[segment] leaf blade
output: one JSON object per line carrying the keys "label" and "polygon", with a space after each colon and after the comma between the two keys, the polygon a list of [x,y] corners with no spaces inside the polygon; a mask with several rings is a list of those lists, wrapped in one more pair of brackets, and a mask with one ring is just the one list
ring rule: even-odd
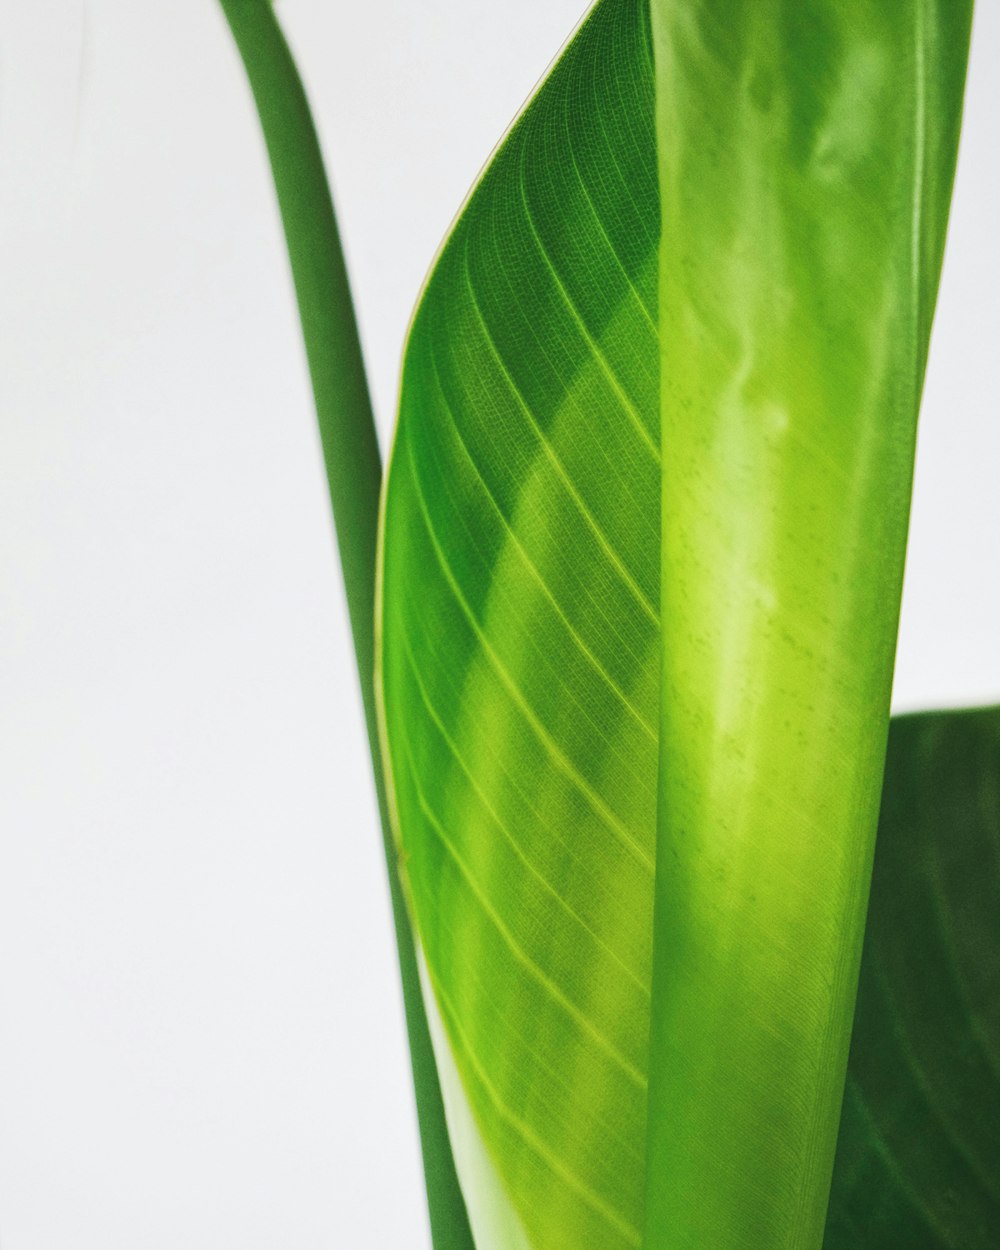
{"label": "leaf blade", "polygon": [[[381,621],[385,728],[407,884],[438,1008],[475,1122],[519,1217],[535,1247],[637,1245],[643,1220],[642,1148],[645,1101],[660,666],[659,461],[659,201],[648,10],[630,0],[598,3],[478,185],[439,258],[415,317],[405,357],[400,421],[385,506]],[[834,1060],[826,1061],[821,1138],[811,1176],[765,1198],[750,1241],[800,1206],[809,1209],[785,1244],[818,1244],[832,1159],[863,908],[870,831],[854,848],[851,938],[830,940],[815,982],[824,982],[843,947]],[[879,658],[846,736],[866,775],[853,800],[874,825],[896,606],[878,610]],[[910,426],[944,217],[939,213],[920,240],[928,272],[901,404]],[[895,513],[887,528],[889,579],[898,590],[912,435],[893,460]],[[833,516],[840,502],[814,466],[810,481]],[[678,1230],[653,1210],[649,1245]],[[597,170],[576,147],[588,134],[602,145]],[[945,169],[953,155],[954,126],[933,157]],[[503,1235],[476,1227],[482,1250],[505,1245]],[[736,1215],[715,1245],[741,1244]],[[675,1158],[703,1134],[697,1127],[671,1145]]]}
{"label": "leaf blade", "polygon": [[[662,600],[664,653],[652,1047],[646,1228],[648,1246],[816,1248],[822,1239],[859,966],[889,709],[919,397],[954,167],[971,5],[718,3],[653,3],[661,199],[661,360],[664,463]],[[928,31],[955,49],[935,93],[944,110],[928,112]]]}
{"label": "leaf blade", "polygon": [[[631,1245],[638,1240],[650,916],[627,903],[651,872],[656,737],[658,464],[658,381],[655,370],[656,199],[648,29],[640,3],[598,6],[484,176],[438,260],[410,333],[383,530],[382,663],[387,732],[410,894],[436,998],[476,1117],[533,1244]],[[635,1157],[629,1173],[607,1167],[607,1141]],[[572,124],[581,111],[602,123],[584,136]],[[610,408],[620,417],[609,437],[598,415]],[[603,484],[588,470],[592,457],[604,468]]]}
{"label": "leaf blade", "polygon": [[856,1019],[825,1245],[828,1250],[864,1245],[869,1250],[960,1250],[988,1250],[1000,1235],[1000,817],[1000,708],[930,713],[896,718],[891,729]]}

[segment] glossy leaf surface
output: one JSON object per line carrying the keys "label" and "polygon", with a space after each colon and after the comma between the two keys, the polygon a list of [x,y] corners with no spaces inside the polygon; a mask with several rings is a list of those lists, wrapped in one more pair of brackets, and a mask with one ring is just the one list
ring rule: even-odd
{"label": "glossy leaf surface", "polygon": [[944,241],[964,81],[971,6],[950,0],[740,0],[665,0],[652,4],[661,198],[662,610],[663,692],[649,1115],[647,1244],[672,1250],[810,1250],[821,1243],[847,1058],[883,767],[919,400]]}
{"label": "glossy leaf surface", "polygon": [[[655,59],[648,8],[638,0],[605,0],[595,7],[482,177],[434,266],[410,331],[384,515],[380,620],[383,724],[403,876],[465,1125],[480,1135],[477,1172],[515,1217],[473,1223],[479,1249],[617,1250],[645,1240],[649,1249],[780,1250],[819,1245],[842,1088],[887,718],[916,409],[954,161],[969,9],[855,4],[654,5]],[[956,46],[929,92],[913,77],[917,19],[925,52],[947,29]],[[658,880],[654,1047],[650,1053],[654,877]],[[646,1129],[649,1076],[654,1090],[648,1205]],[[681,130],[676,160],[663,154],[672,126]]]}

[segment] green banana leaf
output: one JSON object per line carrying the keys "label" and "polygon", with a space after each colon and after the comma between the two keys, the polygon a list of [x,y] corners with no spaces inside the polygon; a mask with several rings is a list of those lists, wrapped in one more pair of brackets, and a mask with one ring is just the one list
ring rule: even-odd
{"label": "green banana leaf", "polygon": [[[479,1250],[816,1248],[822,1241],[851,1026],[884,753],[916,419],[957,145],[971,5],[940,0],[759,0],[755,2],[604,0],[595,6],[481,178],[435,264],[411,326],[383,515],[378,624],[383,738],[400,872],[415,926],[452,1139]],[[892,1193],[907,1184],[900,1143],[877,1135],[877,1098],[858,1075],[849,1088],[836,1191],[830,1235],[892,1246]],[[892,1177],[876,1219],[863,1214],[875,1154]]]}

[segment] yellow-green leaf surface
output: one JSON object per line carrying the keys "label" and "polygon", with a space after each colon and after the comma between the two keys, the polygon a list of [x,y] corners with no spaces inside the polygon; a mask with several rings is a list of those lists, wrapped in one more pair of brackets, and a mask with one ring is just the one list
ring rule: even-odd
{"label": "yellow-green leaf surface", "polygon": [[658,0],[652,6],[661,198],[662,632],[661,764],[650,1077],[647,1233],[651,1250],[807,1250],[821,1243],[851,1028],[881,785],[919,403],[957,144],[971,5],[949,0]]}
{"label": "yellow-green leaf surface", "polygon": [[819,1245],[836,1135],[884,748],[916,413],[954,160],[969,21],[968,4],[907,0],[720,3],[603,0],[590,13],[477,185],[435,264],[414,318],[404,360],[400,416],[384,504],[380,615],[383,728],[403,877],[427,974],[444,1084],[467,1148],[457,1151],[479,1250],[670,1250],[782,1250]]}

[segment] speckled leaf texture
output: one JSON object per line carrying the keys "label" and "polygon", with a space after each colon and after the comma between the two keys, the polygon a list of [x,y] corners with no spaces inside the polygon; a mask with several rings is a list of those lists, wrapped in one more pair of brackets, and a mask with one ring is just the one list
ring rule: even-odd
{"label": "speckled leaf texture", "polygon": [[[410,328],[383,517],[379,613],[382,728],[402,880],[414,921],[455,1151],[478,1250],[811,1250],[822,1244],[853,1011],[884,755],[917,411],[953,176],[971,13],[966,0],[672,0],[600,0],[584,21],[482,175],[434,264]],[[857,1039],[829,1236],[872,1248],[987,1247],[915,1212],[893,1242],[894,1203],[911,1183],[900,1130],[878,1128],[882,1094],[869,1080],[898,1034],[891,1009],[864,990],[870,1043]],[[917,1062],[891,1065],[907,1091],[923,1080]],[[979,1227],[1000,1235],[994,1204]],[[880,1174],[879,1206],[865,1186]]]}

